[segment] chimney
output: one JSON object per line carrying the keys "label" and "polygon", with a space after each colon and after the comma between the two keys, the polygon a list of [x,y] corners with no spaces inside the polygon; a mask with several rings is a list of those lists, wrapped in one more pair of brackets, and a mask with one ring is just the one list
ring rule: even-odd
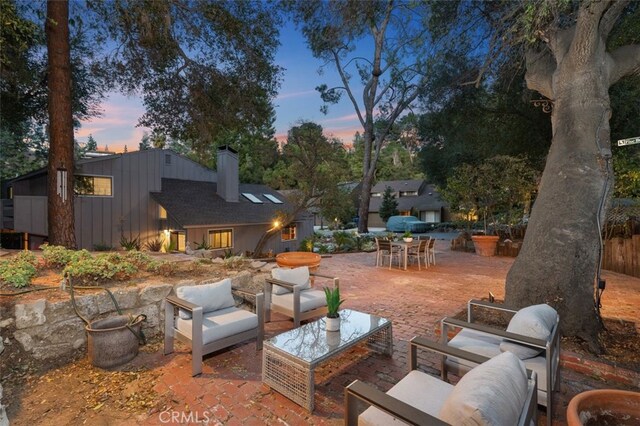
{"label": "chimney", "polygon": [[226,145],[218,148],[217,155],[217,194],[228,202],[239,202],[239,168],[237,151]]}

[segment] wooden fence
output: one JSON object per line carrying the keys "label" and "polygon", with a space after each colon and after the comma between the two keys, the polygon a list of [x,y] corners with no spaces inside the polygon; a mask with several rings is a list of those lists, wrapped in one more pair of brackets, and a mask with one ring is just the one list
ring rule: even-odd
{"label": "wooden fence", "polygon": [[621,273],[632,276],[640,277],[640,235],[634,235],[629,238],[615,238],[604,240],[603,269]]}

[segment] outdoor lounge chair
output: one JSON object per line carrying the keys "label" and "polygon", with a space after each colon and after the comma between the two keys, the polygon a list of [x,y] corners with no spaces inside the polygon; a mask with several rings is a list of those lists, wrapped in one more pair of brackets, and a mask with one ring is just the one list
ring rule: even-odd
{"label": "outdoor lounge chair", "polygon": [[217,282],[203,285],[178,287],[176,291],[177,296],[167,296],[165,307],[165,321],[164,354],[172,353],[174,349],[174,337],[191,346],[192,358],[192,376],[200,375],[202,371],[202,359],[205,355],[256,337],[256,351],[261,351],[264,333],[264,316],[263,312],[264,296],[261,292],[257,295],[238,290],[233,291],[251,297],[255,296],[256,314],[236,307],[232,292],[230,278]]}
{"label": "outdoor lounge chair", "polygon": [[[420,337],[415,337],[410,342],[409,373],[386,393],[357,380],[350,384],[345,391],[345,425],[382,426],[407,423],[412,425],[479,424],[509,425],[528,426],[537,423],[537,410],[536,373],[526,369],[521,361],[511,353],[505,353],[490,359],[436,343]],[[417,369],[417,348],[430,350],[440,354],[453,356],[480,364],[454,386]],[[371,406],[359,415],[358,401],[362,401]]]}
{"label": "outdoor lounge chair", "polygon": [[301,321],[327,314],[326,296],[323,290],[317,290],[312,287],[316,284],[316,278],[323,278],[331,281],[334,288],[339,286],[339,278],[309,272],[309,267],[303,266],[296,268],[275,268],[271,271],[272,277],[266,279],[264,288],[266,308],[265,317],[267,322],[271,321],[271,311],[278,312],[293,319],[294,327],[299,327]]}
{"label": "outdoor lounge chair", "polygon": [[[555,310],[546,304],[527,307],[518,311],[501,305],[472,299],[468,304],[468,322],[450,318],[442,319],[442,343],[460,349],[488,357],[494,357],[505,351],[512,351],[522,360],[527,368],[536,372],[538,377],[538,403],[547,408],[547,423],[551,425],[553,392],[558,389],[560,376],[558,372],[560,349],[559,318]],[[514,314],[506,331],[474,322],[474,307],[481,307],[500,312]],[[447,372],[451,372],[459,376],[466,373],[477,364],[454,357],[443,357],[442,378],[446,380]],[[448,335],[450,328],[461,328],[460,332],[448,342]]]}

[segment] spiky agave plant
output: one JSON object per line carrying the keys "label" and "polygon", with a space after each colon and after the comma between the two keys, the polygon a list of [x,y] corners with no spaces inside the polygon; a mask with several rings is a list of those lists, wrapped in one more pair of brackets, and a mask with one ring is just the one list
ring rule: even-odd
{"label": "spiky agave plant", "polygon": [[344,299],[340,300],[340,294],[339,287],[332,288],[324,287],[325,294],[327,303],[327,318],[339,318],[338,310],[340,306],[344,301]]}

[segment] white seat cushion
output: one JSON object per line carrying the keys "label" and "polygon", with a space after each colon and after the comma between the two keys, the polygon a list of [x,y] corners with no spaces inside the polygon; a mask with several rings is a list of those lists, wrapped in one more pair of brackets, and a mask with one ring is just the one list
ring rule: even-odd
{"label": "white seat cushion", "polygon": [[[259,327],[258,326],[258,318],[256,314],[245,310],[234,307],[232,307],[208,313],[203,316],[203,345]],[[192,319],[187,319],[177,318],[176,328],[187,337],[192,338]]]}
{"label": "white seat cushion", "polygon": [[[495,357],[501,353],[500,346],[503,340],[496,336],[489,334],[467,329],[462,329],[447,345],[473,353],[491,358]],[[536,357],[523,360],[526,368],[533,370],[537,373],[538,387],[538,403],[546,407],[547,396],[546,392],[547,388],[546,377],[546,360],[544,353]],[[455,371],[459,371],[462,375],[474,368],[477,364],[454,357],[447,357],[447,366]]]}
{"label": "white seat cushion", "polygon": [[[546,304],[539,304],[520,309],[511,319],[507,328],[508,332],[514,333],[546,341],[550,338],[551,332],[557,321],[557,312],[553,308]],[[544,349],[535,348],[519,344],[511,341],[505,340],[501,345],[502,352],[509,351],[515,354],[522,360],[538,356]]]}
{"label": "white seat cushion", "polygon": [[[303,290],[310,288],[310,273],[307,266],[301,266],[303,267],[291,268],[275,268],[271,270],[272,278],[294,284],[295,285],[301,285]],[[278,295],[279,295],[291,292],[286,288],[277,285],[273,285],[272,293]]]}
{"label": "white seat cushion", "polygon": [[[227,278],[214,283],[194,286],[181,286],[176,289],[176,294],[178,297],[203,308],[203,313],[206,313],[234,306],[235,304],[231,291],[232,287],[231,280]],[[180,309],[180,318],[186,319],[191,318],[191,314],[187,310]]]}
{"label": "white seat cushion", "polygon": [[[449,384],[429,375],[417,370],[413,370],[399,382],[388,391],[387,394],[437,418],[444,403],[454,389],[453,385]],[[375,407],[370,407],[359,416],[358,425],[375,426],[400,425],[406,424]]]}
{"label": "white seat cushion", "polygon": [[505,352],[479,365],[461,378],[443,405],[438,417],[451,425],[488,425],[497,426],[517,424],[526,401],[528,386],[528,382],[524,364],[517,356],[510,352]]}
{"label": "white seat cushion", "polygon": [[[326,297],[324,291],[314,290],[305,290],[300,292],[300,312],[306,312],[321,307],[326,306]],[[281,295],[272,294],[272,304],[282,307],[289,310],[293,310],[293,293],[289,292]]]}

